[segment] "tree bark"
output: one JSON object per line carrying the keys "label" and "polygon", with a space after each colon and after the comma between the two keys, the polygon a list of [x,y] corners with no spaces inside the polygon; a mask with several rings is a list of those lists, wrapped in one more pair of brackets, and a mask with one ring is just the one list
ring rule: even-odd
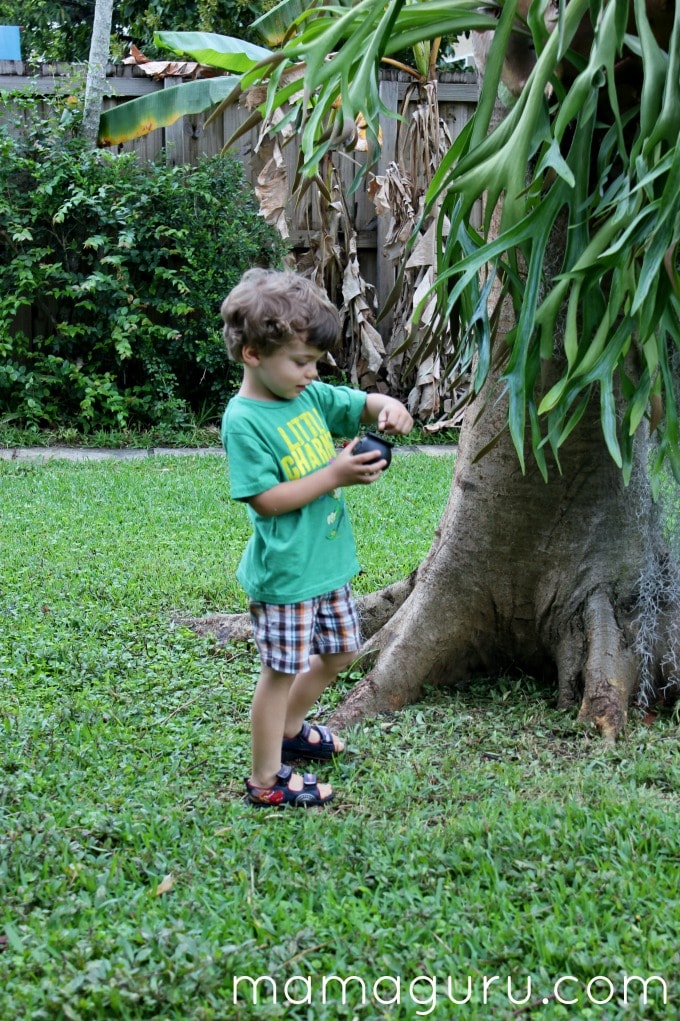
{"label": "tree bark", "polygon": [[[417,573],[411,594],[365,648],[379,652],[376,664],[333,714],[333,726],[345,726],[364,716],[394,710],[419,698],[426,685],[451,685],[476,676],[517,669],[555,682],[561,708],[580,703],[579,719],[596,724],[604,737],[612,741],[625,726],[629,702],[646,675],[644,696],[678,686],[680,654],[679,630],[668,623],[680,619],[680,586],[677,572],[664,546],[646,472],[647,443],[638,441],[635,468],[628,488],[605,447],[595,401],[569,440],[558,468],[553,465],[548,485],[532,462],[523,475],[507,430],[501,431],[506,416],[504,401],[489,401],[483,392],[467,410],[450,497],[429,553]],[[477,454],[500,432],[497,444],[478,461]]]}

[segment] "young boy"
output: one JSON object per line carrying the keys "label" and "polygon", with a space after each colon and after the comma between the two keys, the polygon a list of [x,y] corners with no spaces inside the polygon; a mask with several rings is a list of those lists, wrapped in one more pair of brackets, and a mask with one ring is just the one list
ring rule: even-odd
{"label": "young boy", "polygon": [[236,575],[249,597],[255,640],[261,657],[261,670],[252,702],[251,775],[246,781],[247,800],[257,805],[324,805],[334,796],[329,784],[318,784],[314,774],[299,775],[281,761],[293,759],[328,760],[345,746],[328,728],[306,723],[305,715],[329,684],[351,663],[361,645],[357,613],[348,582],[360,569],[342,492],[344,486],[373,484],[387,464],[376,452],[353,455],[358,437],[337,453],[331,436],[355,436],[360,423],[375,422],[384,432],[407,434],[414,424],[406,408],[394,398],[318,382],[317,363],[337,342],[341,322],[337,311],[320,288],[293,273],[253,269],[247,272],[223,303],[224,336],[230,357],[244,366],[240,392],[229,403],[222,422],[222,440],[228,457],[232,498],[247,502],[253,530]]}

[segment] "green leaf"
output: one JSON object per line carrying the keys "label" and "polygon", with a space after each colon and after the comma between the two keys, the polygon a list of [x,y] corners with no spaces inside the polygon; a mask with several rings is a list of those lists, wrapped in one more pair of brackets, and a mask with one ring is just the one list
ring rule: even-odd
{"label": "green leaf", "polygon": [[648,403],[652,388],[652,381],[649,372],[645,371],[641,377],[629,406],[629,426],[628,430],[630,435],[634,434],[641,422],[647,410]]}
{"label": "green leaf", "polygon": [[537,179],[549,168],[555,171],[565,182],[571,188],[575,187],[576,182],[574,174],[571,168],[561,153],[559,144],[556,138],[552,138],[547,148],[538,165],[536,172]]}
{"label": "green leaf", "polygon": [[4,929],[8,944],[15,953],[22,954],[24,950],[24,945],[17,928],[8,922],[5,925]]}
{"label": "green leaf", "polygon": [[555,446],[559,448],[565,441],[581,420],[586,410],[590,400],[590,391],[586,390],[581,396],[573,411],[568,417],[564,414],[560,415],[560,419],[563,423]]}
{"label": "green leaf", "polygon": [[533,453],[537,465],[545,482],[548,482],[548,469],[543,446],[543,440],[537,415],[535,403],[531,400],[528,405],[530,420]]}
{"label": "green leaf", "polygon": [[601,420],[605,442],[612,458],[620,469],[623,465],[623,461],[617,435],[617,427],[616,406],[614,397],[612,380],[610,376],[606,376],[600,380],[601,410]]}
{"label": "green leaf", "polygon": [[270,47],[277,47],[283,44],[289,31],[300,16],[304,14],[310,4],[304,0],[283,0],[274,7],[264,13],[252,23],[251,29],[256,31]]}
{"label": "green leaf", "polygon": [[239,82],[238,78],[226,76],[190,82],[163,90],[123,103],[104,112],[100,121],[98,145],[117,145],[129,140],[143,136],[153,130],[173,123],[183,116],[205,112],[231,94]]}
{"label": "green leaf", "polygon": [[272,51],[240,39],[208,32],[161,32],[155,34],[154,41],[157,46],[170,50],[178,55],[189,56],[199,63],[237,74],[243,73],[272,56]]}
{"label": "green leaf", "polygon": [[486,64],[479,101],[475,112],[473,134],[471,140],[472,149],[481,142],[487,134],[495,105],[509,39],[514,27],[518,0],[508,0],[503,6],[496,30],[494,33]]}
{"label": "green leaf", "polygon": [[[413,46],[421,40],[431,40],[442,36],[461,35],[471,31],[487,31],[495,29],[498,23],[496,18],[479,10],[470,10],[467,3],[459,10],[449,2],[440,5],[430,4],[428,8],[440,7],[441,13],[428,9],[426,21],[423,17],[422,4],[419,3],[413,7],[408,7],[399,17],[385,47],[385,55],[389,56],[398,53]],[[411,10],[414,15],[408,15]]]}

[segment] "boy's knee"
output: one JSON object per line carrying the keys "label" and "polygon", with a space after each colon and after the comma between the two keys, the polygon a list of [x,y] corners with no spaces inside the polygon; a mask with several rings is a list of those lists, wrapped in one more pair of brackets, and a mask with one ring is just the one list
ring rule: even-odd
{"label": "boy's knee", "polygon": [[287,684],[292,684],[295,678],[295,673],[289,673],[281,671],[266,665],[262,665],[260,673],[260,679],[268,683]]}
{"label": "boy's knee", "polygon": [[337,675],[348,669],[357,656],[357,652],[345,652],[341,653],[322,654],[321,658],[328,669],[334,671]]}

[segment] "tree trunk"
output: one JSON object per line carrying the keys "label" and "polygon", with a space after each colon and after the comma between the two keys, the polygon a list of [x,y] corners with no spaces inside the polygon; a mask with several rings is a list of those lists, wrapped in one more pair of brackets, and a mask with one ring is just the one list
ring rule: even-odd
{"label": "tree trunk", "polygon": [[411,594],[365,648],[379,651],[376,664],[336,711],[331,723],[341,727],[369,714],[395,710],[419,697],[425,685],[450,685],[478,675],[516,669],[556,682],[560,707],[581,703],[579,718],[596,724],[605,738],[613,740],[625,725],[630,697],[638,691],[643,696],[679,685],[680,639],[680,584],[677,570],[664,547],[646,473],[647,443],[639,441],[633,478],[627,488],[604,445],[596,399],[563,449],[560,472],[553,464],[548,485],[531,461],[524,476],[506,428],[495,446],[476,462],[476,455],[501,431],[506,415],[505,401],[489,401],[483,392],[467,410],[450,497],[430,551],[417,573]]}
{"label": "tree trunk", "polygon": [[96,0],[87,74],[82,129],[82,136],[94,146],[97,140],[104,92],[106,87],[106,69],[109,57],[113,9],[113,0]]}
{"label": "tree trunk", "polygon": [[[420,698],[426,685],[453,685],[478,676],[518,670],[555,684],[560,708],[580,705],[579,719],[596,724],[605,739],[613,741],[625,725],[631,697],[646,705],[654,699],[675,697],[680,689],[680,570],[661,539],[660,512],[652,500],[647,473],[648,442],[640,435],[632,479],[627,487],[605,447],[595,401],[569,439],[560,460],[561,472],[553,465],[548,485],[531,461],[524,476],[506,428],[504,401],[491,402],[483,392],[467,410],[449,499],[428,555],[413,576],[358,600],[366,642],[362,654],[375,660],[373,668],[351,691],[329,721],[338,729],[373,714],[394,711]],[[245,640],[253,634],[248,615],[215,615],[182,621],[202,634],[214,634],[220,642]],[[497,444],[477,461],[476,456],[501,431]]]}
{"label": "tree trunk", "polygon": [[[529,453],[524,475],[506,425],[507,406],[491,373],[487,385],[466,410],[450,497],[428,555],[416,573],[411,593],[387,623],[365,645],[378,654],[374,667],[334,712],[331,723],[340,728],[370,714],[392,711],[419,698],[425,686],[448,686],[478,676],[516,670],[556,683],[559,707],[580,706],[579,719],[595,724],[608,742],[615,739],[626,723],[629,704],[635,695],[642,704],[680,689],[680,570],[663,543],[659,509],[653,502],[647,468],[650,445],[642,427],[637,431],[633,474],[627,488],[604,443],[597,394],[592,395],[588,409],[560,451],[560,465],[549,464],[549,483],[545,482]],[[548,278],[561,271],[566,224],[560,219],[553,230],[544,268]],[[509,330],[515,319],[507,298],[500,308],[501,330]],[[544,365],[543,393],[550,387],[552,366]],[[498,230],[499,208],[492,215],[491,234]],[[494,123],[505,114],[497,104]]]}

